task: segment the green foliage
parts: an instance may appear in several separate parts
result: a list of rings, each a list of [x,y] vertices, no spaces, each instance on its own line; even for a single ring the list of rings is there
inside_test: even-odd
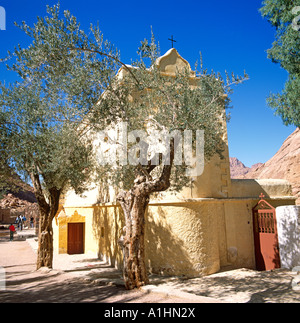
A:
[[[120,121],[127,122],[128,132],[139,129],[150,135],[151,130],[171,132],[177,130],[182,132],[186,129],[193,130],[195,135],[196,130],[204,130],[205,150],[205,161],[209,159],[216,154],[222,155],[225,147],[223,137],[226,117],[225,108],[229,107],[230,100],[228,95],[232,93],[232,86],[240,83],[249,77],[246,74],[242,77],[227,74],[224,80],[220,73],[209,72],[201,67],[192,78],[189,70],[178,70],[174,77],[166,76],[160,71],[156,62],[160,55],[159,48],[152,33],[151,41],[144,40],[139,49],[140,59],[133,63],[133,67],[128,67],[129,71],[124,68],[124,78],[115,78],[115,83],[107,91],[97,107],[101,112],[104,108],[110,113],[106,116],[98,112],[103,118],[103,131],[107,124],[114,126]],[[147,156],[149,165],[106,165],[99,168],[100,178],[109,185],[113,184],[122,189],[132,188],[134,180],[138,183],[138,176],[146,176],[148,182],[153,182],[161,177],[164,167],[163,163],[155,167],[151,167],[149,151]],[[171,190],[178,191],[191,182],[191,178],[186,175],[186,170],[189,166],[184,163],[180,165],[173,165],[171,175]],[[137,143],[128,143],[128,150]],[[195,140],[193,144],[195,150]]]
[[[281,94],[273,94],[268,98],[268,103],[276,112],[276,114],[282,117],[283,121],[286,125],[293,124],[298,127],[300,126],[300,94],[299,90],[300,86],[300,29],[294,27],[293,21],[300,14],[300,10],[297,14],[295,11],[295,7],[300,6],[300,0],[265,0],[261,9],[262,16],[267,18],[270,23],[276,28],[276,38],[271,49],[268,50],[268,56],[274,63],[278,63],[283,68],[289,72],[289,78]]]
[[[20,80],[14,84],[0,84],[0,126],[1,164],[7,164],[18,173],[32,178],[33,174],[40,181],[46,195],[53,188],[60,191],[69,186],[79,193],[86,189],[86,183],[93,171],[92,147],[91,142],[85,135],[85,126],[79,126],[83,119],[99,99],[100,94],[109,86],[110,80],[117,70],[115,62],[110,56],[118,57],[118,53],[109,42],[104,40],[99,28],[91,25],[89,35],[85,34],[76,19],[69,11],[65,11],[61,17],[59,4],[52,7],[47,6],[47,16],[43,18],[38,17],[36,24],[32,28],[24,22],[18,27],[31,38],[32,42],[28,49],[17,46],[13,52],[9,52],[7,58],[3,61],[8,61],[7,68],[17,73]],[[82,51],[86,45],[92,51]]]
[[[131,68],[121,62],[118,51],[108,42],[104,40],[99,28],[91,25],[89,35],[80,29],[80,23],[66,10],[61,18],[59,5],[47,8],[48,16],[39,18],[32,28],[24,22],[19,26],[33,41],[28,48],[16,47],[14,51],[8,53],[9,69],[19,74],[20,81],[11,85],[0,84],[0,139],[4,153],[1,158],[20,174],[37,178],[41,181],[46,195],[52,188],[60,191],[69,186],[79,193],[85,190],[89,178],[94,171],[95,164],[93,142],[95,133],[121,121],[128,123],[128,131],[139,129],[148,132],[149,128],[171,132],[173,130],[197,130],[201,129],[205,131],[205,158],[209,159],[216,153],[221,156],[224,148],[222,127],[226,117],[224,110],[230,103],[228,95],[232,92],[232,85],[242,82],[248,76],[240,77],[227,74],[224,80],[219,73],[209,72],[201,67],[191,82],[190,71],[177,71],[176,76],[165,78],[157,68],[156,60],[159,56],[159,47],[155,42],[153,34],[150,41],[144,39],[138,52],[140,57]],[[164,168],[163,164],[156,167],[125,165],[108,165],[98,168],[99,180],[105,187],[114,184],[120,188],[130,188],[141,173],[148,175],[147,180],[159,179]],[[179,190],[191,180],[185,174],[186,165],[172,167],[173,190]],[[121,79],[116,74],[122,65],[125,76]],[[128,150],[135,144],[129,143]]]

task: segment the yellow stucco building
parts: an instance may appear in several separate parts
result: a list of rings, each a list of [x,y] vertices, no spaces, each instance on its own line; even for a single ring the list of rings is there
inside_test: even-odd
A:
[[[217,157],[212,158],[210,162],[205,164],[203,174],[194,179],[194,186],[187,188],[175,195],[161,192],[160,197],[150,201],[146,214],[145,238],[146,262],[149,272],[166,275],[183,275],[189,277],[193,277],[215,273],[222,268],[255,268],[255,257],[253,231],[252,209],[259,200],[259,196],[262,192],[270,204],[275,207],[295,203],[290,184],[284,180],[231,180],[230,172],[226,123],[225,122],[223,139],[225,147],[224,160]],[[113,200],[109,203],[98,203],[100,188],[95,184],[91,184],[91,188],[83,197],[77,196],[73,191],[66,194],[62,207],[53,221],[54,237],[54,251],[60,253],[94,253],[114,266],[122,268],[122,252],[117,240],[121,237],[124,224],[121,208]],[[169,75],[175,74],[176,68],[188,67],[193,74],[188,62],[181,57],[175,49],[171,49],[164,55],[158,59],[157,63],[162,73]],[[119,70],[119,76],[126,72],[124,67]]]

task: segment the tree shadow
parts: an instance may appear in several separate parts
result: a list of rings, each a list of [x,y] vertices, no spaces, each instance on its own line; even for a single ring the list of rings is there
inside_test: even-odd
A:
[[[154,221],[151,212],[148,207],[145,216],[145,251],[146,257],[145,261],[148,268],[149,272],[162,275],[172,275],[180,273],[176,269],[180,263],[182,268],[186,268],[186,273],[193,267],[186,251],[183,246],[183,241],[173,235],[171,226],[165,222],[166,214],[162,207],[159,207],[158,210],[160,221]],[[100,206],[94,207],[93,216],[93,233],[98,243],[98,256],[101,260],[105,261],[110,265],[121,270],[123,266],[123,257],[122,250],[118,243],[118,241],[123,234],[123,229],[125,221],[121,207],[117,206]],[[184,271],[182,274],[185,275]]]
[[[262,272],[245,269],[239,269],[194,279],[175,279],[169,282],[169,286],[178,289],[184,285],[181,289],[183,291],[195,294],[199,296],[211,297],[219,300],[242,303],[257,303],[272,302],[276,303],[281,302],[300,302],[300,294],[292,290],[291,286],[292,276],[288,271],[278,270]]]
[[[99,259],[104,260],[113,267],[121,269],[123,260],[122,259],[122,251],[119,245],[118,246],[118,241],[122,235],[122,229],[124,225],[124,219],[121,207],[114,205],[116,206],[108,206],[94,207],[93,216],[93,233],[96,240],[98,244],[98,255]]]
[[[6,284],[8,286],[18,286],[24,284],[37,283],[41,284],[45,279],[47,281],[49,278],[49,276],[45,276],[39,275],[32,277],[25,277],[27,276],[25,272],[18,274],[13,273],[15,274],[11,277],[20,277],[17,279],[8,278]],[[54,273],[56,274],[52,274],[51,277],[58,275],[60,273]],[[21,278],[22,277],[24,278]]]
[[[125,287],[106,285],[99,285],[88,282],[81,281],[76,278],[70,279],[64,279],[63,281],[59,281],[46,277],[43,279],[40,277],[31,281],[31,286],[12,290],[8,290],[1,292],[1,296],[0,303],[49,303],[82,303],[86,302],[91,303],[106,303],[114,302],[117,300],[124,302],[138,300],[140,296],[125,290]]]
[[[157,209],[158,216],[155,221],[150,207],[148,207],[146,213],[145,241],[146,261],[150,273],[165,276],[171,276],[175,275],[188,276],[193,270],[193,264],[185,247],[184,246],[184,241],[174,234],[171,226],[166,220],[166,213],[163,207],[159,206]]]

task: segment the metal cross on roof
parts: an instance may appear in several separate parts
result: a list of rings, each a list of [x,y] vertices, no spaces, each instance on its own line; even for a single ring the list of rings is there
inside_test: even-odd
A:
[[[167,39],[170,40],[172,43],[172,49],[173,47],[173,43],[176,42],[177,42],[177,41],[173,39],[173,35],[172,34],[171,38]]]
[[[262,200],[265,196],[262,192],[259,197],[260,197]]]

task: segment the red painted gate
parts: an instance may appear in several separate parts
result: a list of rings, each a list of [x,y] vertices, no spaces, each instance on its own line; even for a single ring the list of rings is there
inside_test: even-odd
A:
[[[256,269],[261,271],[274,269],[276,268],[280,268],[280,260],[277,230],[276,213],[276,209],[263,199],[264,195],[262,193],[260,196],[260,200],[253,209],[253,227],[254,237],[255,251]]]

